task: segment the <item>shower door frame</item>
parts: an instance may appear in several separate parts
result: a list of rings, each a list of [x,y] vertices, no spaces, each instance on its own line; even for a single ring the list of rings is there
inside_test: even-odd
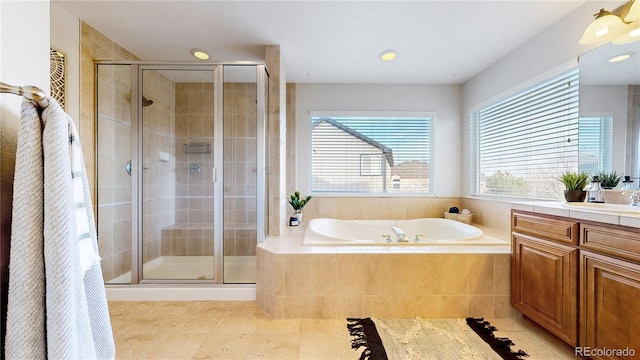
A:
[[[98,65],[131,65],[131,98],[137,100],[131,102],[131,146],[132,212],[131,285],[146,284],[195,284],[223,286],[255,286],[255,283],[224,283],[224,220],[223,216],[224,184],[224,91],[224,66],[252,66],[256,68],[257,100],[257,172],[256,221],[256,236],[258,244],[263,241],[266,235],[263,220],[266,216],[265,205],[267,163],[264,158],[269,155],[265,152],[268,141],[266,135],[268,111],[268,93],[264,90],[268,80],[268,71],[264,63],[243,61],[205,64],[188,62],[108,61],[95,61],[95,85],[98,86]],[[214,124],[213,144],[214,160],[214,172],[213,176],[214,196],[213,242],[214,248],[214,278],[202,280],[198,279],[143,279],[143,226],[143,183],[140,175],[143,171],[143,115],[142,96],[143,70],[189,70],[212,71],[214,76],[214,108],[213,112]],[[97,101],[95,102],[95,109],[96,122],[98,116]],[[106,284],[119,286],[128,284]],[[98,175],[96,165],[96,180]],[[96,150],[96,164],[98,155]]]
[[[214,181],[212,185],[214,189],[214,207],[213,226],[214,230],[213,243],[213,279],[144,279],[143,243],[143,206],[144,202],[143,195],[144,184],[141,178],[133,178],[133,198],[137,200],[132,203],[132,211],[136,220],[133,225],[132,248],[136,254],[131,256],[136,265],[132,267],[132,284],[198,283],[203,284],[222,284],[223,268],[223,254],[222,237],[222,214],[223,208],[219,196],[222,196],[222,183],[216,180],[225,178],[216,176],[223,159],[223,151],[222,147],[223,137],[220,124],[223,120],[223,108],[222,95],[219,91],[223,88],[217,85],[223,81],[222,74],[223,66],[219,64],[171,64],[141,63],[132,65],[132,71],[136,75],[131,77],[138,82],[132,86],[136,91],[136,105],[132,112],[136,114],[132,118],[132,130],[135,126],[136,131],[132,131],[132,148],[136,151],[131,154],[136,161],[132,161],[132,167],[137,175],[143,174],[144,168],[143,161],[144,133],[143,124],[144,120],[143,115],[142,97],[140,93],[143,88],[144,70],[157,71],[167,70],[172,71],[188,70],[203,71],[209,71],[213,73],[213,84],[214,88],[213,99],[214,106],[213,117],[214,126],[213,141],[214,169]],[[136,267],[135,276],[133,271]]]

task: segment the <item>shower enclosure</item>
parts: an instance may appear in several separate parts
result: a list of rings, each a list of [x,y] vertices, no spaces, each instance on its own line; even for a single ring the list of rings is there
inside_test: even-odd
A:
[[[98,240],[105,282],[111,284],[166,283],[255,283],[256,261],[256,245],[264,236],[266,167],[265,162],[265,130],[268,87],[267,72],[264,65],[230,64],[207,65],[100,62],[96,64],[97,164],[97,204]]]

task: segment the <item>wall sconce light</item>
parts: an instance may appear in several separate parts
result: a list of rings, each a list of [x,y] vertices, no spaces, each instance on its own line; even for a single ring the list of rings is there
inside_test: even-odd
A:
[[[640,21],[640,1],[633,1],[630,8],[628,13],[625,18],[626,23],[627,22],[633,22]]]
[[[591,44],[601,42],[607,42],[611,41],[614,44],[623,44],[636,41],[640,41],[640,0],[632,0],[611,12],[601,9],[598,14],[595,14],[595,20],[586,28],[582,37],[579,41],[580,44]]]

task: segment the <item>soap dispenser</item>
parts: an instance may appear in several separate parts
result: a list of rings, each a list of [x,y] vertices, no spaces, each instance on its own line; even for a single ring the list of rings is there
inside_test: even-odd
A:
[[[634,191],[633,181],[630,176],[624,176],[624,180],[622,181],[623,185],[622,191]]]
[[[588,193],[588,202],[591,203],[604,203],[604,191],[601,186],[601,183],[598,177],[599,176],[593,176]]]

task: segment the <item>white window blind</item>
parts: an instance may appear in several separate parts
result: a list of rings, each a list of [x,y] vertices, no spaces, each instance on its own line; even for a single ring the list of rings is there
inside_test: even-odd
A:
[[[584,117],[579,119],[579,170],[591,174],[596,174],[603,171],[608,172],[612,172],[613,117]]]
[[[578,127],[579,83],[578,70],[574,69],[501,101],[471,113],[471,193],[555,199],[562,195],[561,183],[555,178],[565,171],[578,169]]]
[[[364,193],[368,194],[391,193],[430,193],[430,171],[432,148],[432,138],[433,116],[329,116],[311,115],[311,151],[310,155],[311,169],[311,193]]]

